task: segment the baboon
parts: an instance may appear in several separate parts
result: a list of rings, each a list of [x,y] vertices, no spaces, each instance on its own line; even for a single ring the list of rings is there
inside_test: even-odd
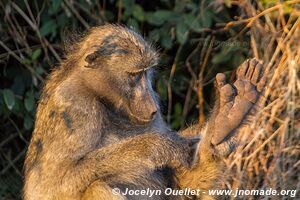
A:
[[[127,189],[143,189],[190,188],[205,190],[219,187],[218,183],[222,180],[223,169],[222,158],[232,152],[236,143],[233,136],[236,131],[243,123],[250,110],[252,110],[265,84],[265,80],[262,76],[262,66],[256,59],[248,60],[241,65],[237,72],[237,81],[232,85],[226,83],[224,74],[217,74],[216,83],[220,96],[211,118],[203,128],[196,125],[180,132],[172,131],[163,120],[158,101],[158,96],[152,88],[152,80],[158,60],[158,53],[141,36],[132,30],[118,25],[105,25],[93,28],[67,53],[65,60],[49,76],[42,91],[37,111],[34,130],[26,157],[24,171],[25,175],[24,200],[69,200],[150,199],[192,199],[201,198],[201,195],[188,196],[178,195],[169,196],[162,194],[153,196],[113,194],[112,189],[119,188],[123,193]]]

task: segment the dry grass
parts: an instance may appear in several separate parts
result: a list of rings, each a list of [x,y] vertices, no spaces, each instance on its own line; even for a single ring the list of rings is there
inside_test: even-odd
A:
[[[300,88],[300,81],[299,77],[300,61],[300,21],[299,12],[300,10],[299,1],[279,4],[267,9],[258,4],[258,9],[247,3],[240,5],[242,9],[249,18],[249,20],[244,20],[240,23],[246,23],[250,29],[251,37],[251,49],[254,55],[264,61],[269,80],[268,86],[265,92],[262,100],[266,105],[264,109],[258,110],[257,116],[252,124],[242,129],[239,137],[241,144],[236,153],[227,160],[227,164],[229,168],[227,173],[232,174],[227,183],[228,187],[234,189],[265,189],[272,188],[278,190],[297,190],[298,194],[295,198],[300,199]],[[275,196],[269,199],[287,199],[283,196]],[[264,14],[261,16],[259,10],[264,10]],[[285,15],[286,10],[290,11],[289,15]],[[253,196],[246,199],[258,199]],[[267,197],[261,196],[260,199],[268,199]]]

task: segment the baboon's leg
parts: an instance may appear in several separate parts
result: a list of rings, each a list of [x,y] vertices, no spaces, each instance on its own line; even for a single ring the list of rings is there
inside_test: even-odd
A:
[[[255,58],[244,62],[237,70],[237,79],[234,84],[234,86],[226,83],[224,74],[218,74],[216,78],[217,82],[217,88],[219,91],[220,96],[218,108],[206,126],[202,131],[203,136],[199,146],[199,155],[198,160],[192,170],[179,169],[177,174],[180,186],[183,188],[191,188],[204,190],[220,188],[219,183],[222,179],[224,168],[225,167],[221,158],[227,155],[234,150],[236,142],[233,136],[235,132],[241,125],[251,109],[254,107],[264,87],[266,80],[262,75],[262,66]],[[190,135],[191,128],[187,134],[183,131],[182,135]],[[199,131],[196,127],[194,131]]]

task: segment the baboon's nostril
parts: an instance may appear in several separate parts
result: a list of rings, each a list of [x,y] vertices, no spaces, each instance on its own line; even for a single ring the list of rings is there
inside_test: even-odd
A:
[[[153,111],[151,114],[151,115],[152,120],[155,116],[157,112],[158,111]]]

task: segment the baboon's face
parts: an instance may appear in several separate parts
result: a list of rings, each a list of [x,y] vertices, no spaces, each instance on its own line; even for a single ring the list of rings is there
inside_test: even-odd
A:
[[[93,51],[85,57],[85,69],[83,72],[84,78],[87,86],[97,93],[98,96],[108,104],[109,109],[112,109],[122,116],[127,118],[133,123],[142,125],[149,123],[155,118],[158,107],[155,98],[155,94],[152,88],[151,79],[153,71],[153,67],[157,62],[157,58],[155,53],[147,44],[143,39],[134,33],[130,38],[123,38],[120,36],[106,36],[99,45],[96,45]]]
[[[151,79],[152,73],[152,69],[143,70],[138,72],[119,71],[119,72],[114,71],[107,69],[104,68],[100,69],[89,69],[90,71],[85,74],[85,79],[86,83],[107,105],[111,109],[123,116],[127,117],[132,123],[139,124],[147,124],[151,122],[155,117],[158,107],[155,98],[155,94],[152,88]]]
[[[158,108],[157,107],[156,102],[154,98],[154,92],[153,92],[150,79],[151,79],[151,69],[147,70],[134,73],[127,72],[126,76],[127,78],[127,83],[121,85],[119,92],[124,94],[122,96],[123,100],[121,104],[121,109],[123,108],[126,113],[128,113],[128,117],[134,122],[141,124],[148,123],[152,121],[155,117]]]

